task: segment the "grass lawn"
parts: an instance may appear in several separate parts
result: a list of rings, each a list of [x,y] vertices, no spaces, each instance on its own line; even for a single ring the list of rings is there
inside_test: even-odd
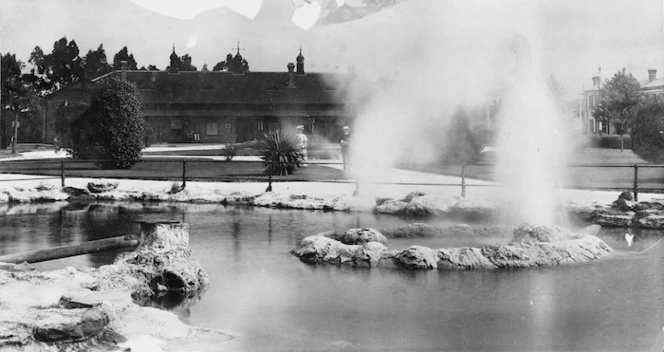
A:
[[[178,181],[182,179],[183,169],[183,160],[159,159],[145,159],[138,163],[132,169],[118,170],[106,170],[100,169],[90,162],[65,159],[65,177],[119,178],[136,179],[169,180]],[[186,180],[215,181],[268,181],[268,176],[263,174],[264,167],[262,162],[226,161],[213,161],[189,156],[186,160]],[[40,160],[14,161],[7,161],[0,163],[0,172],[35,175],[61,176],[61,159],[42,159]],[[305,181],[342,180],[346,179],[344,171],[322,165],[310,164],[308,166],[299,168],[293,175],[283,176],[273,176],[274,181]]]
[[[634,164],[639,164],[638,175],[638,186],[642,191],[657,192],[664,192],[664,167],[658,167],[641,159],[630,150],[626,150],[622,152],[618,149],[585,148],[570,157],[567,168],[561,171],[559,183],[563,188],[632,190],[634,183]],[[493,164],[494,160],[486,159],[475,165],[469,165],[464,169],[466,177],[483,180],[494,181],[496,178]],[[462,170],[461,166],[431,165],[414,165],[402,164],[400,168],[446,175],[461,176]]]

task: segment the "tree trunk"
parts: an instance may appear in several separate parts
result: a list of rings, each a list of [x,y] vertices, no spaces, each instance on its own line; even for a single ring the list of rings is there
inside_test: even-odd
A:
[[[18,111],[14,111],[15,117],[14,116],[13,127],[12,150],[12,154],[16,154],[17,152],[17,144],[18,130],[19,124],[18,119],[19,113]]]
[[[620,140],[621,152],[625,151],[624,150],[624,141],[623,136],[625,135],[621,134],[620,135]]]
[[[0,256],[0,262],[11,263],[20,263],[24,262],[33,263],[63,258],[85,254],[94,253],[114,249],[133,247],[139,244],[139,240],[134,236],[118,236],[109,238],[70,245],[55,247],[28,252],[11,254]]]

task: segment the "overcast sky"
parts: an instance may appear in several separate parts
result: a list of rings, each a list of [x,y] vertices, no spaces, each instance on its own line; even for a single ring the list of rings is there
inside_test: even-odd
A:
[[[410,74],[418,69],[418,60],[428,61],[427,70],[435,69],[431,62],[447,65],[461,65],[465,62],[477,63],[478,57],[489,58],[481,64],[505,71],[511,35],[523,33],[535,47],[534,55],[541,60],[542,69],[562,81],[568,97],[578,95],[583,87],[590,86],[600,64],[606,78],[624,67],[640,79],[647,79],[647,68],[658,68],[658,76],[664,75],[663,0],[557,0],[543,1],[523,0],[503,1],[455,0],[403,0],[398,4],[358,20],[344,23],[320,25],[305,30],[292,23],[293,11],[304,1],[280,0],[251,1],[249,7],[236,6],[243,1],[232,1],[235,10],[219,7],[225,0],[201,0],[199,11],[195,11],[196,1],[168,1],[175,6],[174,17],[148,9],[128,0],[0,0],[0,51],[15,53],[25,63],[36,44],[49,53],[54,41],[64,36],[77,41],[81,55],[103,43],[109,60],[122,46],[127,45],[138,61],[139,66],[153,64],[165,69],[174,42],[179,55],[189,53],[200,70],[204,63],[211,67],[233,48],[239,39],[253,71],[281,71],[297,54],[299,45],[303,46],[308,71],[344,72],[350,64],[372,76]],[[468,80],[482,81],[487,69],[479,69],[477,77],[469,70]],[[354,0],[348,3],[356,6],[362,1]]]

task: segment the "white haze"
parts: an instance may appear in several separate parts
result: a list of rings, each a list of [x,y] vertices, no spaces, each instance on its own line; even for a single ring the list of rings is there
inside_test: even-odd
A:
[[[377,166],[393,166],[407,155],[406,161],[421,163],[438,163],[444,151],[437,148],[451,116],[460,106],[468,108],[482,106],[497,99],[503,100],[503,113],[500,117],[500,154],[499,180],[508,182],[509,190],[507,194],[514,195],[517,206],[511,213],[512,220],[552,224],[555,199],[553,192],[557,179],[553,170],[561,163],[558,139],[564,131],[557,127],[560,116],[547,89],[544,77],[556,73],[542,72],[537,57],[539,19],[547,14],[540,13],[536,2],[465,1],[414,1],[425,11],[409,28],[387,28],[381,29],[389,49],[376,51],[376,55],[357,59],[356,70],[386,79],[367,94],[366,86],[355,86],[354,102],[363,107],[358,113],[354,124],[352,153],[360,171],[358,177],[368,179]],[[527,74],[517,71],[515,55],[510,46],[515,35],[523,35],[534,48],[532,68]],[[351,30],[368,30],[360,24]]]

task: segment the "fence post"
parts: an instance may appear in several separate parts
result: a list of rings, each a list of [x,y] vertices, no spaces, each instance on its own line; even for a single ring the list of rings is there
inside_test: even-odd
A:
[[[359,196],[359,176],[358,178],[356,174],[355,183],[355,189],[353,193],[353,196]]]
[[[463,164],[462,162],[461,177],[461,189],[462,189],[461,193],[461,197],[465,197],[466,195],[466,189],[465,170],[465,165],[466,167],[465,161]]]
[[[61,175],[61,187],[65,187],[65,173],[64,162],[64,158],[63,160],[62,158],[60,167]]]
[[[182,184],[181,188],[183,188],[183,190],[186,186],[186,160],[182,160]]]
[[[271,160],[268,164],[268,182],[269,182],[266,192],[272,192],[272,163]]]
[[[634,201],[638,201],[638,164],[635,164],[634,167],[634,185],[633,185]]]

